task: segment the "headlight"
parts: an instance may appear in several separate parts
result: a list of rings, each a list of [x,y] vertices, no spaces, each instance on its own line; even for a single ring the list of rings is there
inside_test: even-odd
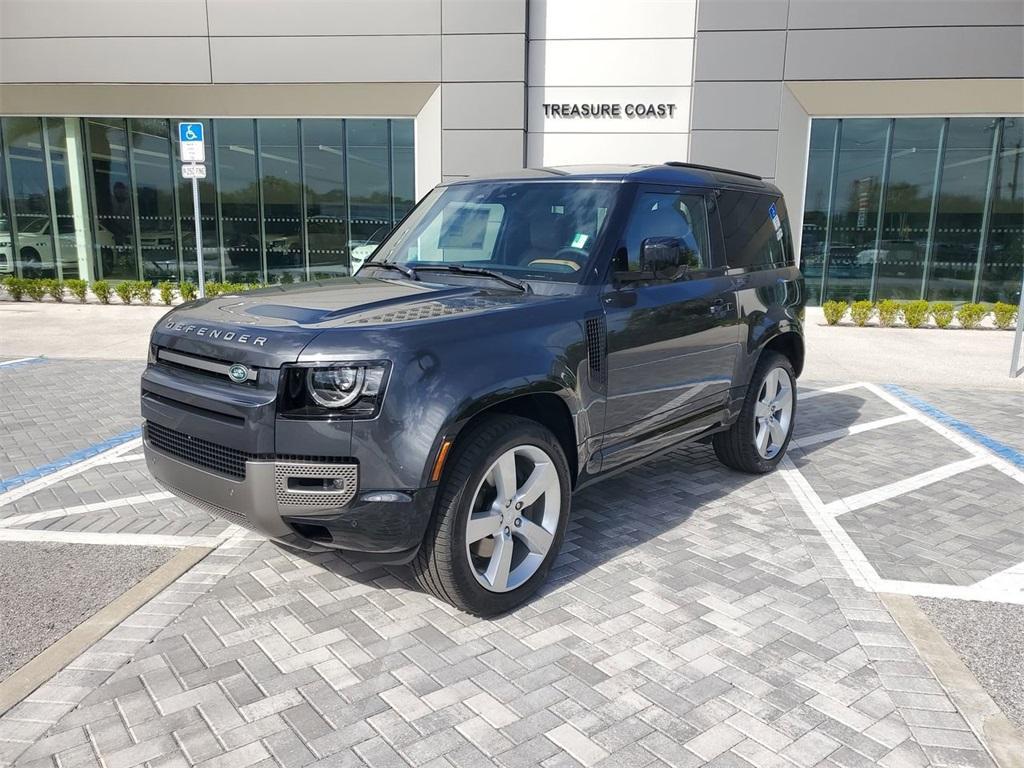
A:
[[[383,397],[390,365],[385,361],[367,362],[341,362],[325,366],[286,366],[283,378],[280,412],[282,416],[297,418],[373,418],[378,412]]]

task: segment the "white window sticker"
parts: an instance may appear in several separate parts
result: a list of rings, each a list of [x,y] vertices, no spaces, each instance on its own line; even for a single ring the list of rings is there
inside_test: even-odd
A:
[[[583,249],[586,245],[589,239],[588,235],[581,233],[576,233],[571,243],[570,247],[579,249]]]

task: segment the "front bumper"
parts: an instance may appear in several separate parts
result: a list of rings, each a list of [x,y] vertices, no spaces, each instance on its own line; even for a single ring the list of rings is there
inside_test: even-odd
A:
[[[246,457],[243,470],[232,477],[187,460],[194,453],[161,440],[161,446],[154,445],[148,427],[144,439],[144,451],[149,469],[158,482],[174,494],[230,522],[260,533],[290,547],[311,551],[340,550],[385,563],[407,563],[418,551],[433,507],[434,488],[388,493],[389,501],[378,500],[381,494],[360,493],[358,462],[326,462],[296,458]]]

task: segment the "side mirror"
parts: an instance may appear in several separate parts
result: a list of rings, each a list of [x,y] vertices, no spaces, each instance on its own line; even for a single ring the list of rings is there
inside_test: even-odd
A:
[[[654,275],[655,279],[676,279],[689,269],[689,261],[686,247],[679,238],[671,237],[651,237],[641,241],[640,266],[642,272]]]

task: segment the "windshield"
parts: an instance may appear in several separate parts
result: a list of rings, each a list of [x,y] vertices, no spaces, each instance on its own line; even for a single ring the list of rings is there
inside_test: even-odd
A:
[[[434,190],[384,243],[368,266],[381,262],[418,267],[455,265],[497,271],[519,279],[535,279],[577,282],[602,232],[619,185],[594,182],[524,182],[487,182],[459,184]]]

